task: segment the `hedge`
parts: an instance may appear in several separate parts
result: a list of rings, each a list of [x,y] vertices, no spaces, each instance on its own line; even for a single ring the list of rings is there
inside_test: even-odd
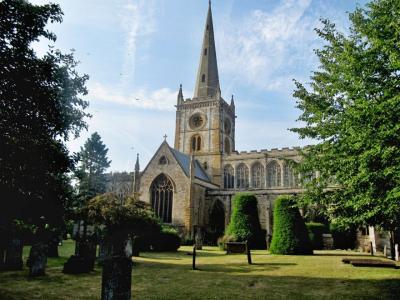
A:
[[[304,221],[300,214],[298,209],[295,205],[294,197],[286,196],[280,196],[275,200],[274,211],[274,216],[273,233],[270,251],[273,254],[283,254],[287,255],[296,254],[305,255],[313,253],[312,247]]]
[[[265,234],[261,228],[259,220],[257,204],[257,198],[253,194],[247,193],[237,193],[233,199],[233,211],[229,225],[226,231],[226,235],[231,237],[230,240],[234,239],[237,241],[248,241],[251,248],[256,249],[266,249]]]
[[[323,249],[323,232],[324,234],[325,225],[321,223],[311,222],[307,223],[306,222],[306,226],[308,231],[308,235],[309,237],[314,250],[319,250]]]

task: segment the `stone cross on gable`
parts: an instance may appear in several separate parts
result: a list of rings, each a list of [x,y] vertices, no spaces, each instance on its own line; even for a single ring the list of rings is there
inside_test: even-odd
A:
[[[164,140],[165,142],[168,136],[166,134],[163,136]]]

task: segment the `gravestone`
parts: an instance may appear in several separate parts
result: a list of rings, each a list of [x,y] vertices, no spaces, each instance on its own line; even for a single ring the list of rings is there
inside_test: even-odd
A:
[[[333,239],[332,234],[322,234],[323,242],[323,249],[326,250],[332,250],[334,247],[334,243]]]
[[[7,245],[5,253],[4,268],[6,270],[22,270],[23,266],[22,255],[23,247],[23,243],[21,239],[17,238],[12,238]]]
[[[226,247],[227,251],[226,254],[235,254],[233,253],[245,254],[246,252],[246,243],[242,242],[228,242],[226,243]]]
[[[102,290],[101,299],[104,300],[131,300],[131,276],[132,262],[130,258],[119,256],[116,257],[107,258],[104,263],[102,274]]]
[[[395,244],[395,260],[398,261],[399,261],[399,249],[398,244]]]
[[[33,244],[30,251],[29,260],[28,258],[27,264],[29,268],[29,276],[34,277],[40,276],[44,276],[45,274],[45,270],[47,262],[47,257],[46,253],[47,251],[47,247],[44,243],[40,242]]]

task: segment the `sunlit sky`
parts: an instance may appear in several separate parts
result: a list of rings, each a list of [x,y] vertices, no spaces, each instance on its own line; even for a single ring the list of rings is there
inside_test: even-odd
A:
[[[88,110],[93,116],[88,122],[90,130],[82,132],[79,138],[67,143],[72,152],[78,151],[90,134],[97,131],[109,149],[108,155],[112,162],[109,171],[133,171],[136,153],[140,153],[140,164],[143,169],[163,140],[163,135],[167,133],[169,145],[173,145],[174,135],[176,94],[181,83],[185,98],[192,98],[208,4],[207,0],[52,0],[60,5],[64,13],[64,21],[60,24],[51,24],[48,28],[58,36],[54,46],[66,52],[74,48],[76,59],[80,61],[78,72],[91,76],[88,83],[89,94],[85,97],[90,103]],[[293,79],[308,82],[312,71],[317,69],[318,62],[312,50],[323,46],[313,29],[321,26],[319,18],[327,18],[335,22],[339,30],[348,32],[348,14],[357,6],[364,6],[367,1],[339,0],[213,0],[212,4],[217,54],[222,95],[227,101],[234,94],[236,107],[236,146],[238,151],[300,146],[312,143],[308,140],[302,140],[286,129],[298,126],[296,120],[300,113],[295,107],[296,103],[292,95],[294,87]],[[42,55],[50,42],[42,41],[34,45],[37,52]],[[43,0],[31,0],[36,4],[49,3]]]

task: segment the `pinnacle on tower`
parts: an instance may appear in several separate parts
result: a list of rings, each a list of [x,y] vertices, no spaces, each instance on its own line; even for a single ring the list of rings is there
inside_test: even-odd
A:
[[[140,171],[139,160],[139,153],[137,153],[137,157],[135,165],[135,171]]]
[[[196,85],[195,87],[194,98],[220,97],[220,90],[218,70],[214,34],[212,15],[211,5],[211,1],[209,1],[209,5],[204,34],[197,77]]]
[[[180,105],[183,101],[184,99],[182,89],[182,84],[180,84],[180,86],[177,98],[177,104]]]

